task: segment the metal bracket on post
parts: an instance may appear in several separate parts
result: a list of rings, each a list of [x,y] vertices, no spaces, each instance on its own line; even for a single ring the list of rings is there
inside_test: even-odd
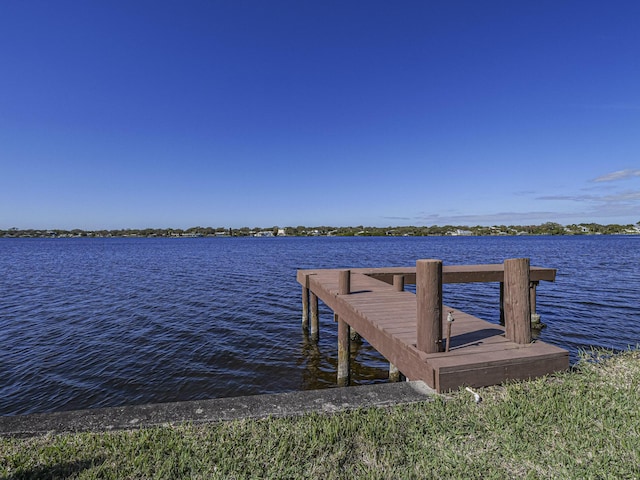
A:
[[[448,313],[447,320],[447,332],[446,345],[445,352],[449,352],[450,350],[451,335],[452,323],[454,322],[453,311],[449,311]]]
[[[530,297],[531,319],[532,328],[541,328],[541,318],[539,314],[538,315],[536,310],[537,294],[537,287],[540,281],[530,281],[530,286],[529,293]]]

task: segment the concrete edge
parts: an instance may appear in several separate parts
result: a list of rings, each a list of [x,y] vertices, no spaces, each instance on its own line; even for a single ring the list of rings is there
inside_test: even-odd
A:
[[[83,432],[98,432],[135,429],[175,424],[216,422],[249,418],[254,419],[272,417],[298,416],[309,413],[331,413],[368,407],[382,407],[428,401],[432,401],[437,392],[421,381],[412,381],[283,393],[179,402],[140,405],[14,416],[0,417],[0,436],[23,437],[52,434]]]

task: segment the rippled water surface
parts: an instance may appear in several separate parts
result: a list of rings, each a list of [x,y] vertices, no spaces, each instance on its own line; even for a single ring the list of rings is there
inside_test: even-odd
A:
[[[568,349],[574,359],[579,349],[597,346],[622,349],[640,342],[640,236],[578,236],[572,237],[275,238],[104,239],[0,239],[0,415],[209,398],[327,387],[335,385],[336,327],[328,309],[321,307],[321,340],[316,346],[302,335],[300,288],[295,279],[298,268],[413,266],[418,258],[441,258],[445,264],[500,263],[507,258],[530,257],[532,265],[558,268],[556,283],[542,282],[538,290],[538,310],[547,326],[539,338]],[[444,285],[444,302],[497,323],[499,291],[498,284]],[[385,380],[388,365],[366,342],[355,347],[354,383],[380,382]]]

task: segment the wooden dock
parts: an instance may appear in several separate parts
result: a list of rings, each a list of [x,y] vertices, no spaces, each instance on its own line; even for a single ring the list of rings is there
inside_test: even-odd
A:
[[[338,325],[338,365],[337,380],[339,385],[349,385],[349,342],[354,330],[390,362],[390,373],[399,371],[411,380],[421,380],[440,393],[463,386],[487,386],[501,383],[506,380],[532,378],[567,369],[569,365],[569,351],[538,341],[531,341],[531,319],[536,317],[536,288],[540,281],[555,281],[555,269],[530,267],[528,259],[511,259],[502,264],[453,266],[443,266],[440,260],[418,260],[416,267],[302,270],[297,271],[297,281],[302,285],[303,307],[302,324],[316,341],[319,335],[318,300],[324,302],[333,312]],[[442,304],[442,283],[501,282],[500,308],[504,326],[493,324],[451,307]],[[416,284],[416,294],[404,290],[405,284]],[[451,328],[450,342],[446,337],[447,328]]]

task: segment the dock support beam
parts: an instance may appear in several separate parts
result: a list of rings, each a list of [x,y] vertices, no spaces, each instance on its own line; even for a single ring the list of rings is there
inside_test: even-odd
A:
[[[417,330],[417,349],[427,353],[434,353],[442,351],[442,260],[427,259],[429,260],[418,260],[416,264]]]
[[[306,333],[309,329],[309,294],[308,281],[308,277],[305,277],[306,285],[302,287],[302,328]]]
[[[310,299],[311,321],[311,328],[310,335],[312,340],[316,342],[319,340],[319,319],[318,298],[316,294],[311,291],[310,294]]]
[[[526,344],[531,342],[531,321],[530,276],[530,261],[527,257],[526,258],[510,259],[504,261],[504,302],[505,324],[505,335],[507,339],[519,344]]]
[[[340,386],[348,386],[350,382],[350,351],[351,329],[349,325],[338,316],[338,360],[337,383]],[[339,272],[339,295],[346,295],[350,294],[350,278],[351,274],[350,270],[343,270]]]
[[[350,328],[348,324],[340,318],[338,318],[338,359],[337,382],[338,386],[348,386],[350,382]]]

